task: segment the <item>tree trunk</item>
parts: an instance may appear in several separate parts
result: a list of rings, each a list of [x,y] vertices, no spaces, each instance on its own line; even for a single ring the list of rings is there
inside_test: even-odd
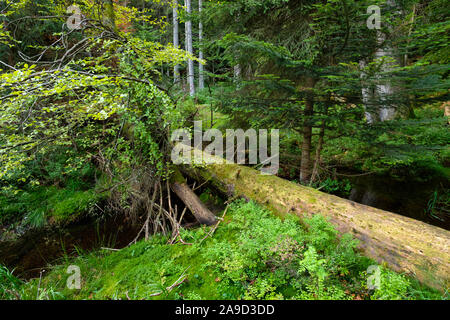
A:
[[[185,26],[186,30],[185,29],[186,37],[186,49],[189,54],[193,55],[192,34],[192,23],[189,16],[187,22],[186,20]],[[195,94],[194,73],[194,64],[192,59],[188,59],[188,76],[189,90],[190,96],[194,96]],[[191,0],[185,0],[186,11],[188,15],[190,16],[192,11],[191,8]]]
[[[202,43],[203,39],[203,28],[201,12],[202,12],[202,0],[199,0],[199,11],[200,15],[199,26],[199,48],[200,46],[199,53],[199,58],[202,59],[204,58],[203,53]],[[204,73],[204,68],[203,64],[199,62],[199,82],[198,87],[201,91],[204,87],[204,76],[203,71]]]
[[[381,104],[378,108],[377,115],[380,121],[384,121],[391,120],[395,118],[397,113],[396,106],[394,106],[392,100],[394,97],[395,89],[390,80],[384,79],[375,86],[373,101],[374,103],[381,102]],[[393,48],[386,46],[383,48],[379,48],[375,53],[374,58],[378,60],[384,58],[393,58],[394,56]],[[387,72],[392,70],[394,63],[390,62],[383,65],[382,72]],[[379,31],[377,34],[379,44],[386,42],[386,35]]]
[[[233,67],[234,82],[237,83],[240,81],[241,75],[241,66],[238,64]]]
[[[115,16],[114,1],[112,0],[108,0],[105,5],[105,7],[106,17],[105,17],[103,22],[116,32],[118,31],[117,28],[115,21],[116,20]]]
[[[179,198],[180,198],[193,214],[200,224],[212,225],[216,223],[216,219],[214,214],[205,206],[197,196],[189,187],[186,183],[179,183],[175,182],[171,184],[171,188]]]
[[[311,150],[312,128],[310,123],[311,119],[310,118],[313,114],[313,102],[307,99],[305,106],[304,115],[305,119],[304,120],[302,134],[303,132],[303,137],[301,153],[300,182],[306,183],[310,180],[311,172],[311,159],[310,154]]]
[[[174,47],[178,48],[179,46],[179,34],[178,13],[178,0],[174,0],[173,3],[173,43]],[[179,69],[179,65],[178,64],[174,66],[174,83],[179,83],[180,79]]]
[[[367,256],[381,263],[385,262],[394,270],[414,275],[420,281],[432,287],[442,290],[448,289],[450,282],[450,232],[446,230],[403,216],[357,203],[331,195],[270,175],[261,175],[259,171],[245,166],[229,163],[220,158],[209,155],[204,155],[204,160],[211,164],[210,158],[218,162],[203,167],[183,166],[183,171],[201,183],[208,181],[210,187],[230,196],[238,196],[253,200],[263,205],[276,214],[283,216],[290,213],[303,217],[309,217],[315,214],[320,213],[329,219],[341,233],[350,233],[360,240],[360,247]],[[220,160],[228,164],[219,164]]]
[[[171,188],[174,193],[179,197],[192,213],[200,224],[212,225],[216,223],[216,218],[214,214],[209,210],[191,189],[187,184],[179,171],[176,169],[171,182]]]
[[[311,186],[314,182],[318,174],[319,166],[321,159],[321,152],[323,148],[324,139],[325,131],[325,121],[321,126],[320,130],[317,148],[316,149],[315,159],[314,166],[312,172],[311,179],[309,185]]]
[[[400,105],[394,101],[397,97],[399,90],[392,83],[391,79],[384,79],[378,75],[375,75],[373,80],[375,84],[371,87],[362,89],[362,98],[365,109],[365,115],[368,123],[373,123],[379,121],[386,121],[395,119],[399,114],[404,112],[404,110],[400,110]],[[387,35],[381,31],[377,31],[377,42],[380,47],[375,52],[373,56],[373,61],[380,61],[384,58],[391,59],[394,61],[383,62],[380,72],[385,73],[392,71],[396,64],[401,64],[393,47],[386,43]],[[396,5],[396,0],[387,0],[386,4],[395,7]],[[369,64],[365,61],[360,61],[361,68],[365,67]],[[367,76],[362,72],[361,77],[362,79],[367,78]]]
[[[312,130],[312,117],[314,113],[314,102],[313,97],[311,92],[308,92],[306,97],[304,114],[303,129],[302,131],[303,137],[301,153],[300,181],[306,184],[309,183],[311,176],[311,158],[310,154],[311,150]],[[314,88],[315,82],[312,78],[307,80],[308,91]]]

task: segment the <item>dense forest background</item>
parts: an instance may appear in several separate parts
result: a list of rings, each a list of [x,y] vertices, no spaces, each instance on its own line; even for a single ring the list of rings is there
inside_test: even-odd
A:
[[[450,160],[449,48],[450,4],[444,0],[339,0],[319,1],[297,0],[184,0],[81,0],[77,1],[41,0],[0,0],[0,240],[14,240],[32,230],[72,225],[86,219],[123,215],[125,220],[139,226],[132,235],[168,234],[180,239],[179,226],[184,214],[172,207],[169,183],[181,173],[169,161],[172,148],[171,132],[180,128],[194,129],[194,121],[203,120],[203,129],[280,129],[280,169],[276,175],[294,182],[361,203],[402,214],[448,230],[450,226],[449,164]],[[201,192],[200,200],[216,201],[210,190],[197,186]],[[218,259],[213,247],[208,253],[210,259]],[[187,214],[188,224],[196,220]],[[304,259],[315,257],[312,251]],[[251,298],[264,298],[255,293]]]

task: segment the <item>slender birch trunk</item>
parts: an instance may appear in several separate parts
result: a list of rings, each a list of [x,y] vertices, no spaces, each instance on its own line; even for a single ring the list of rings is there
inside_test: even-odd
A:
[[[192,23],[189,17],[185,24],[186,42],[186,49],[192,56],[193,54],[192,35]],[[194,64],[192,59],[188,59],[188,76],[189,90],[190,96],[194,96],[195,95],[194,74]],[[190,15],[192,11],[191,8],[191,0],[185,0],[185,5],[187,14]]]
[[[178,0],[173,0],[173,45],[178,48],[179,46],[179,34],[178,13]],[[180,79],[179,69],[179,65],[178,64],[174,66],[174,83],[179,83]]]
[[[203,60],[203,51],[202,47],[203,33],[203,27],[201,14],[202,10],[202,0],[199,0],[199,11],[200,15],[199,26],[199,43],[200,47],[199,52],[199,58]],[[204,67],[202,63],[199,63],[199,82],[198,86],[199,90],[200,90],[204,88],[204,77],[203,70],[204,72]]]
[[[400,112],[400,106],[395,103],[394,100],[396,95],[397,89],[392,83],[390,79],[383,79],[382,76],[375,76],[376,83],[370,88],[362,88],[362,94],[363,102],[366,109],[365,115],[368,123],[371,123],[379,121],[385,121],[395,119]],[[384,61],[380,72],[385,74],[391,71],[396,64],[400,62],[396,59],[395,50],[390,44],[386,44],[387,35],[381,31],[377,31],[377,42],[380,47],[375,52],[373,56],[373,60],[377,60],[381,62],[382,58],[388,61]],[[396,0],[387,0],[386,4],[395,7],[396,5]],[[363,69],[367,64],[367,61],[360,61],[360,65]],[[366,78],[366,74],[361,74],[362,79]]]
[[[241,68],[240,64],[238,64],[233,67],[234,81],[237,82],[240,80],[241,74]]]

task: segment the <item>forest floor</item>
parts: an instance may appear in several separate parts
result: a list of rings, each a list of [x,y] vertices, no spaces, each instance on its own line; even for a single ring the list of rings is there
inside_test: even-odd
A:
[[[39,279],[22,282],[5,269],[0,270],[0,298],[45,299],[259,299],[447,299],[449,295],[422,286],[413,278],[394,272],[383,266],[378,266],[380,283],[376,289],[368,289],[368,267],[376,263],[360,254],[356,247],[358,242],[349,235],[339,237],[333,226],[318,215],[302,224],[294,216],[281,220],[256,204],[240,200],[230,204],[219,227],[205,227],[182,231],[180,235],[184,243],[168,244],[169,237],[157,235],[117,251],[107,250],[80,252],[77,257],[64,256],[58,263],[47,267],[48,273]],[[80,289],[69,289],[67,285],[73,277],[68,266],[79,266],[81,276]]]

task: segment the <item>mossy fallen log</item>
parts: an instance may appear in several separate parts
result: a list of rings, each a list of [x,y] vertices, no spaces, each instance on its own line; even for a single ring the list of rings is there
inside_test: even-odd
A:
[[[201,165],[191,165],[185,164],[181,166],[183,172],[202,183],[206,181],[218,190],[231,196],[242,197],[253,200],[265,206],[274,213],[282,216],[291,213],[302,217],[321,214],[329,219],[341,233],[351,232],[360,241],[360,246],[365,255],[381,263],[387,263],[393,270],[409,274],[417,278],[422,283],[440,290],[448,290],[450,282],[450,232],[435,226],[390,212],[360,204],[282,179],[272,175],[263,175],[256,169],[226,162],[220,158],[204,154],[203,160],[207,163],[215,162],[215,164]]]

